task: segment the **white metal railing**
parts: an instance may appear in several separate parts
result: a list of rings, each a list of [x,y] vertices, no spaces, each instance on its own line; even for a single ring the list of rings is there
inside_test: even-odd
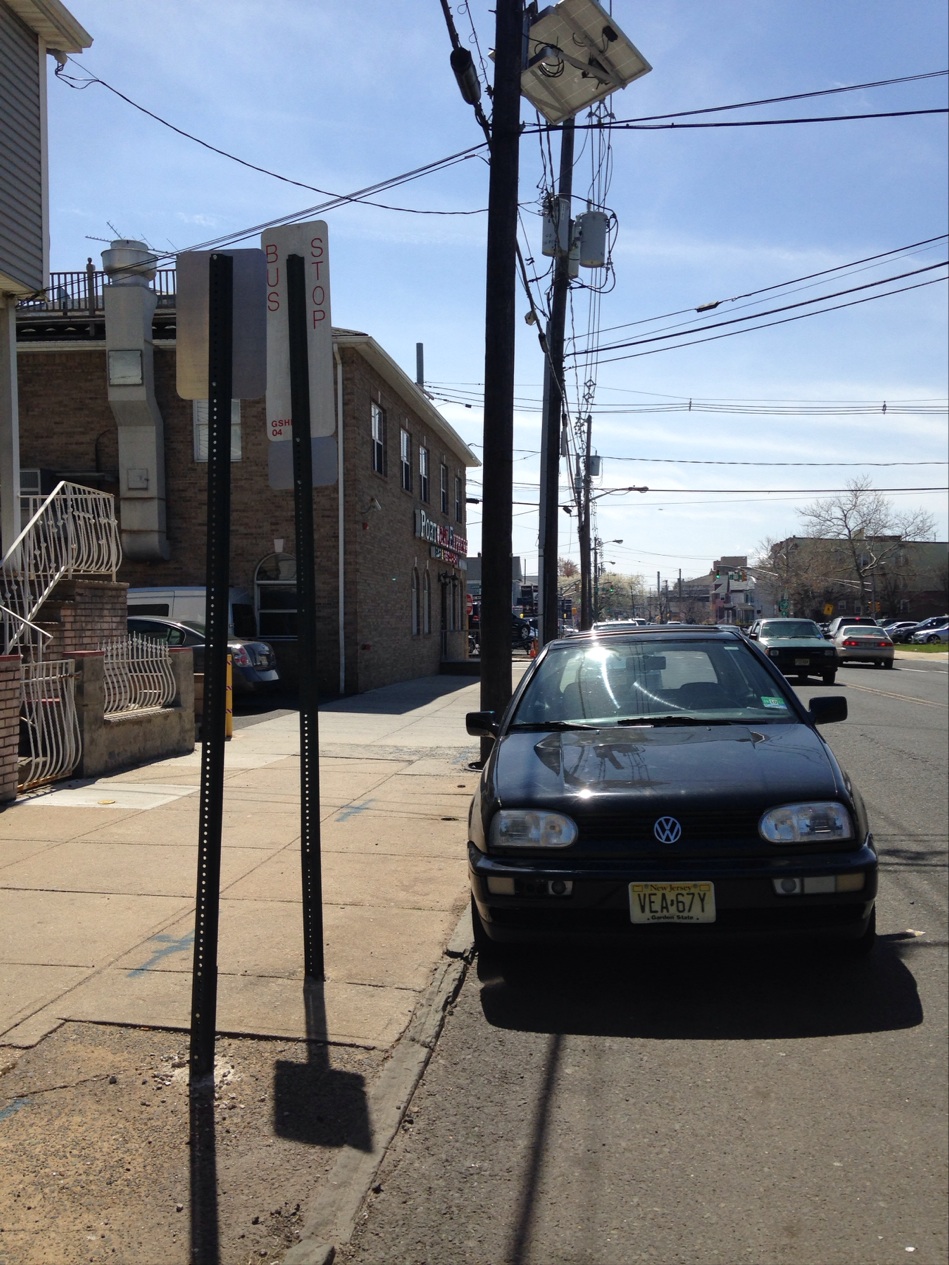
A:
[[[57,583],[62,579],[80,575],[108,575],[114,580],[121,558],[121,548],[112,495],[63,481],[39,505],[0,563],[0,619],[5,655],[17,649],[28,657],[42,658],[42,638],[37,635],[40,631],[32,621]]]
[[[176,686],[169,648],[158,641],[135,634],[103,644],[104,662],[104,715],[111,715],[126,712],[167,706],[175,698]]]
[[[68,776],[78,765],[81,752],[80,736],[75,704],[75,664],[69,660],[22,664],[21,672],[20,747],[18,769],[18,789],[26,789],[32,786]]]

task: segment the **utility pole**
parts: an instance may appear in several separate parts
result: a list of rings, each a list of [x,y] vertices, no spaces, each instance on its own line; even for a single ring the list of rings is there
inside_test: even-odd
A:
[[[520,120],[520,79],[523,50],[523,0],[497,0],[487,239],[484,404],[484,458],[481,623],[481,708],[501,714],[511,697],[511,681],[513,437],[517,215]],[[490,753],[491,740],[482,739],[482,760]]]
[[[571,207],[575,122],[570,117],[562,126],[555,262],[550,314],[546,337],[544,409],[541,452],[539,519],[540,555],[539,591],[542,616],[539,630],[541,645],[556,638],[559,631],[559,612],[557,598],[558,527],[557,521],[561,424],[563,409],[563,354],[567,298],[569,287],[569,261],[572,230]],[[561,231],[566,218],[566,234]]]
[[[592,605],[591,560],[591,489],[590,458],[592,422],[592,413],[586,416],[586,433],[584,453],[579,458],[581,464],[581,472],[578,476],[579,489],[578,506],[578,546],[580,554],[581,582],[581,630],[589,630],[593,622]]]

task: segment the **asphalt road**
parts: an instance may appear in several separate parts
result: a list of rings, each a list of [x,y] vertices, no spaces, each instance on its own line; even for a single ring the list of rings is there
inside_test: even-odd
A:
[[[351,1265],[790,1265],[946,1265],[946,1015],[947,665],[900,665],[892,672],[854,666],[841,669],[835,687],[801,687],[801,694],[845,693],[851,719],[823,731],[865,795],[882,855],[878,947],[866,962],[843,961],[830,953],[749,952],[529,955],[502,975],[472,967],[351,1243],[336,1258]]]

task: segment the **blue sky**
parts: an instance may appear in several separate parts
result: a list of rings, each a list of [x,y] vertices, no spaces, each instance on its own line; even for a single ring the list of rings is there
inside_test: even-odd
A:
[[[592,400],[592,440],[603,466],[595,490],[646,485],[649,493],[599,496],[595,527],[618,571],[665,579],[702,574],[716,556],[755,553],[760,542],[802,530],[797,510],[850,479],[868,477],[901,510],[924,508],[934,516],[939,540],[949,537],[946,491],[947,477],[947,303],[947,260],[946,114],[759,126],[686,128],[682,124],[807,118],[946,108],[947,21],[944,0],[913,0],[901,7],[875,0],[715,0],[671,0],[650,4],[613,0],[613,20],[651,63],[652,71],[609,99],[615,120],[632,120],[929,74],[911,82],[680,119],[678,127],[577,133],[574,212],[589,198],[616,217],[610,270],[582,270],[569,304],[568,352],[597,346],[599,353],[567,357],[570,419],[578,419],[584,389]],[[487,167],[483,151],[360,202],[312,212],[331,194],[348,195],[476,146],[484,139],[448,68],[450,44],[440,0],[203,1],[73,0],[67,6],[95,41],[66,68],[75,84],[93,75],[106,82],[77,89],[49,77],[51,268],[78,271],[116,235],[144,239],[159,253],[190,249],[286,216],[328,220],[335,325],[368,331],[413,378],[418,342],[424,345],[425,381],[442,411],[476,453],[481,451]],[[534,330],[518,320],[514,552],[536,569],[542,359]],[[538,117],[525,100],[521,149],[521,241],[536,306],[545,310],[550,261],[541,254],[541,200],[556,174],[560,143],[530,132]],[[682,346],[682,338],[607,351],[606,345],[657,336],[684,322],[731,320],[912,272],[916,275],[836,299],[767,318],[785,323]],[[494,38],[493,0],[450,4],[460,39],[485,66]],[[574,520],[560,515],[560,555],[578,559]],[[120,98],[118,93],[190,136],[269,172],[265,175],[188,139]],[[468,529],[472,553],[481,546],[480,506],[472,505]],[[716,300],[720,306],[700,319],[693,309]],[[468,493],[478,496],[481,471],[472,471]],[[872,300],[830,311],[829,305],[871,296]]]

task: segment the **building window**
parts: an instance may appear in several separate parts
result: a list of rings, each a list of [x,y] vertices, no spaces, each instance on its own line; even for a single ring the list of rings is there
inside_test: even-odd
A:
[[[208,400],[194,400],[193,405],[193,431],[194,461],[205,464],[208,460]],[[240,400],[231,400],[231,462],[239,462],[242,458],[241,423]]]
[[[413,568],[412,574],[411,587],[412,627],[412,636],[418,636],[420,629],[420,601],[419,576],[417,568]]]
[[[422,606],[422,632],[426,635],[430,634],[431,630],[431,581],[429,572],[426,570],[423,579]]]
[[[440,465],[440,507],[442,514],[447,516],[449,512],[449,480],[448,467],[443,461]]]
[[[419,445],[419,494],[422,501],[428,503],[430,499],[429,450],[425,446]]]
[[[386,412],[379,405],[373,402],[371,406],[371,418],[372,468],[374,472],[383,476],[387,476],[387,443]]]
[[[413,484],[412,467],[412,443],[410,433],[403,428],[400,432],[401,478],[401,485],[403,490],[411,493]]]
[[[463,522],[462,480],[460,476],[456,476],[454,482],[454,514],[455,520],[459,523]]]

